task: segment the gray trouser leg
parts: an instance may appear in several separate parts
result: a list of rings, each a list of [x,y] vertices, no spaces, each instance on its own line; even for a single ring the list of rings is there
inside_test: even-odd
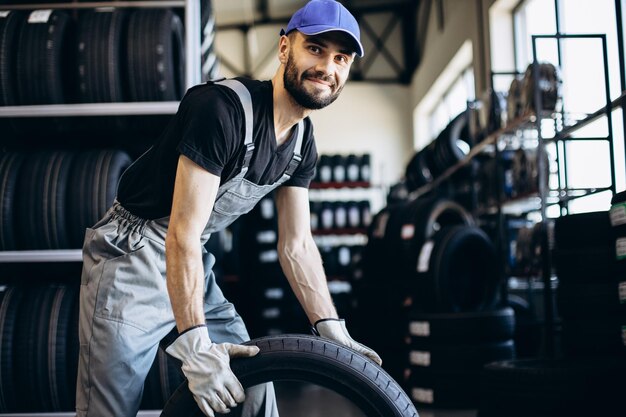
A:
[[[159,342],[174,325],[165,283],[164,268],[157,260],[163,256],[160,245],[131,231],[125,234],[118,231],[125,226],[114,220],[95,230],[89,230],[87,234],[80,294],[79,334],[80,344],[76,405],[78,417],[135,417],[139,408],[144,381],[156,354]],[[112,237],[119,240],[112,244]]]
[[[206,281],[207,286],[205,298],[205,316],[211,340],[217,343],[240,343],[250,340],[249,336],[242,319],[236,311],[233,305],[226,300],[221,290],[216,283],[214,273],[210,272]],[[245,390],[246,398],[244,403],[227,415],[230,417],[278,417],[274,387],[272,383],[258,385]],[[205,254],[205,271],[212,271],[214,260],[213,254]]]

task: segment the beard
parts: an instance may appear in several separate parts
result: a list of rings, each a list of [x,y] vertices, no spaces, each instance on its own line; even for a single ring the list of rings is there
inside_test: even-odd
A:
[[[334,102],[338,97],[344,86],[337,87],[336,79],[323,75],[322,73],[311,70],[307,70],[299,77],[291,51],[290,50],[283,77],[283,82],[286,89],[298,104],[304,108],[312,110],[318,110],[323,108]],[[331,83],[331,93],[327,95],[320,91],[314,92],[308,92],[303,83],[307,79],[319,79]]]

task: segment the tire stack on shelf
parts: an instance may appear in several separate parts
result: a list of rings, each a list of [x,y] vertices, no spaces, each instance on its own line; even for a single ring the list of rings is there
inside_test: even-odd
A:
[[[31,105],[141,101],[172,101],[181,99],[185,88],[183,29],[181,19],[170,9],[117,9],[112,7],[78,12],[76,19],[68,12],[62,10],[8,11],[0,12],[0,44],[10,46],[2,49],[0,76],[1,105]],[[160,132],[168,118],[154,117],[148,124],[137,120],[129,125],[128,120],[118,117],[91,117],[75,119],[61,118],[17,118],[10,120],[15,131],[20,137],[75,133],[107,134],[125,132],[130,126],[133,132]]]
[[[185,89],[185,58],[183,25],[178,11],[168,8],[117,8],[113,2],[110,7],[65,11],[60,9],[17,11],[0,9],[0,106],[76,104],[77,113],[83,104],[181,100]],[[131,157],[143,152],[150,145],[139,141],[145,136],[151,141],[162,131],[170,116],[145,116],[29,117],[0,118],[3,150],[0,159],[0,251],[25,250],[76,249],[82,246],[86,228],[97,222],[112,204],[121,174],[131,163]],[[0,287],[0,412],[38,412],[73,411],[78,357],[78,275],[65,274],[66,264],[43,263],[49,276],[33,276],[28,265],[19,263],[6,268]],[[147,379],[141,408],[159,410],[183,379],[178,366],[159,350]],[[215,28],[210,0],[201,0],[203,77],[214,78],[217,68],[213,43]],[[43,149],[34,153],[32,144]],[[123,149],[108,149],[119,144]],[[133,136],[130,142],[124,134]]]
[[[240,258],[242,262],[241,274],[242,290],[248,294],[249,302],[245,304],[246,308],[240,312],[247,322],[252,337],[308,331],[308,322],[292,291],[279,263],[277,247],[278,241],[278,224],[275,204],[272,194],[263,198],[252,211],[241,219],[241,238]]]
[[[370,200],[355,200],[349,195],[353,191],[362,191],[371,187],[371,162],[369,154],[324,154],[319,157],[314,180],[311,185],[311,229],[317,243],[328,280],[329,289],[339,315],[347,320],[350,327],[354,299],[353,285],[355,277],[361,272],[358,266],[362,256],[363,242],[359,237],[364,238],[371,221]]]
[[[563,216],[556,219],[554,226],[555,247],[552,254],[559,283],[556,296],[556,308],[561,319],[562,332],[561,345],[562,356],[552,359],[528,359],[493,363],[486,366],[481,382],[481,403],[478,417],[521,417],[617,415],[626,386],[623,376],[626,370],[626,349],[623,337],[625,320],[623,287],[615,259],[615,242],[616,230],[612,230],[609,212],[602,211]],[[616,212],[624,209],[616,207]]]
[[[543,312],[542,293],[533,282],[542,275],[541,223],[534,223],[524,218],[506,218],[505,222],[507,226],[507,261],[505,265],[505,274],[509,279],[507,303],[515,312],[516,322],[514,339],[518,358],[526,358],[539,356],[542,336],[543,321],[539,318],[544,316]]]
[[[457,408],[474,408],[478,406],[479,390],[475,381],[479,380],[483,365],[496,360],[513,358],[515,354],[513,337],[514,323],[514,314],[511,308],[498,308],[499,274],[495,250],[488,236],[479,228],[467,225],[457,225],[442,228],[422,244],[417,261],[416,280],[419,284],[414,295],[409,329],[411,335],[410,358],[411,371],[409,385],[413,399],[418,405]],[[449,335],[443,337],[429,331],[430,325],[448,327]],[[465,332],[474,326],[490,329],[496,328],[501,330],[474,334],[468,337]]]
[[[499,277],[493,245],[485,233],[474,225],[473,218],[459,205],[450,200],[432,197],[418,199],[409,203],[386,207],[374,217],[368,236],[368,243],[364,251],[363,278],[359,281],[357,297],[361,340],[379,352],[383,358],[383,366],[396,379],[404,382],[408,391],[414,393],[413,400],[420,405],[463,405],[463,391],[471,391],[473,387],[444,385],[443,392],[434,393],[433,389],[442,389],[434,380],[446,379],[449,375],[439,375],[423,365],[422,359],[431,353],[431,346],[435,355],[444,355],[454,347],[445,345],[449,340],[419,340],[420,334],[411,335],[412,327],[408,324],[426,317],[444,322],[450,320],[461,322],[465,314],[482,311],[486,316],[495,308]],[[472,371],[476,377],[482,365],[491,360],[511,357],[513,343],[510,336],[493,341],[505,347],[481,346],[468,347],[478,359],[467,359],[474,367]],[[483,345],[491,340],[484,338]],[[455,340],[457,345],[463,341]],[[407,380],[407,371],[411,371]]]
[[[624,293],[619,291],[626,286],[626,280],[620,272],[616,260],[615,236],[619,235],[619,225],[613,231],[608,211],[602,211],[564,216],[557,219],[555,223],[555,244],[554,258],[559,285],[557,293],[557,306],[562,322],[562,340],[564,353],[570,356],[597,356],[621,355],[626,357],[626,314]]]
[[[312,188],[316,188],[328,186],[340,187],[344,185],[350,187],[366,187],[370,186],[371,178],[371,158],[369,154],[358,155],[354,154],[343,155],[339,154],[321,154],[318,160],[316,170],[316,175],[312,184]]]
[[[0,176],[2,183],[0,194],[2,210],[0,214],[0,250],[57,249],[80,248],[83,242],[85,229],[98,221],[112,204],[115,196],[117,184],[123,172],[132,162],[128,153],[118,150],[75,152],[67,151],[42,151],[35,153],[7,152],[0,156]]]
[[[405,181],[408,192],[412,192],[431,182],[460,161],[469,153],[474,142],[469,129],[470,121],[469,112],[465,111],[455,117],[437,137],[433,142],[415,154],[409,162],[405,174]],[[469,173],[467,166],[454,175],[454,179],[464,180]]]
[[[0,413],[31,412],[72,411],[74,406],[78,356],[78,292],[75,286],[64,284],[31,285],[17,284],[8,284],[0,287],[0,352],[2,364],[0,375]]]

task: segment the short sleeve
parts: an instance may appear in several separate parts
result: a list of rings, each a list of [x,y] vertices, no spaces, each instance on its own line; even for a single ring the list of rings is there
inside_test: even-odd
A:
[[[177,151],[214,175],[221,176],[222,171],[229,160],[238,154],[240,141],[236,139],[241,137],[243,124],[239,121],[243,120],[241,104],[232,97],[232,93],[224,87],[207,84],[189,90],[181,102],[179,110],[180,118],[181,139],[177,147]]]
[[[305,119],[305,134],[303,142],[302,155],[303,159],[291,178],[283,186],[292,186],[305,188],[309,188],[312,179],[314,178],[318,155],[314,138],[313,130],[313,126],[309,118]]]

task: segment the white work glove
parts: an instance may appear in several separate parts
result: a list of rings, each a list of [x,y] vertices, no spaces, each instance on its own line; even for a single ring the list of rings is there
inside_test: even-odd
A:
[[[230,368],[230,359],[238,357],[249,357],[254,356],[259,352],[259,348],[255,346],[245,346],[227,343],[218,344],[211,342],[206,326],[198,326],[185,331],[170,345],[164,350],[170,355],[182,361],[182,370],[188,381],[188,386],[201,411],[209,417],[214,417],[216,413],[229,413],[231,408],[235,407],[245,399],[244,389]]]
[[[374,351],[366,346],[355,341],[349,334],[345,325],[345,320],[329,318],[330,319],[323,319],[316,322],[313,327],[314,332],[319,336],[332,340],[359,352],[374,361],[379,365],[381,365],[382,361],[379,355]]]

